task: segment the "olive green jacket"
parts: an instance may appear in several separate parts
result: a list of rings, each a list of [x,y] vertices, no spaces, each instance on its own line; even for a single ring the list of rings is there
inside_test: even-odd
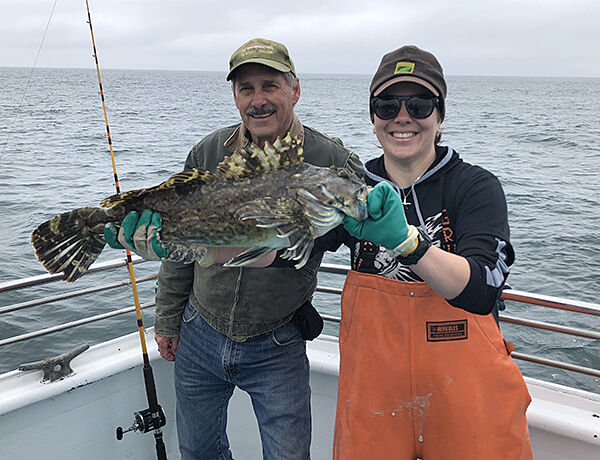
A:
[[[218,264],[203,269],[195,262],[191,264],[163,261],[159,272],[155,316],[155,334],[173,337],[178,335],[183,311],[188,300],[204,319],[215,329],[237,342],[272,330],[289,321],[295,310],[312,297],[317,283],[316,275],[323,255],[312,256],[301,269],[276,267],[258,268],[237,267],[226,268]],[[358,156],[345,148],[340,140],[330,138],[310,128],[303,127],[296,117],[289,132],[294,136],[303,136],[304,161],[319,166],[333,166],[350,168],[362,177],[363,168]],[[193,147],[188,156],[185,167],[215,171],[218,163],[226,156],[248,144],[249,140],[244,126],[241,124],[221,129],[209,135]]]

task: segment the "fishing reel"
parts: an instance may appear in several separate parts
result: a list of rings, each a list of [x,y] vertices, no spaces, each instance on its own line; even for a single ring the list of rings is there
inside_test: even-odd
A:
[[[154,430],[157,430],[166,425],[166,418],[161,406],[158,406],[158,412],[152,413],[150,408],[140,411],[134,413],[134,422],[128,429],[124,430],[120,426],[116,428],[116,436],[117,440],[122,440],[125,433],[132,431],[136,431],[144,434]]]

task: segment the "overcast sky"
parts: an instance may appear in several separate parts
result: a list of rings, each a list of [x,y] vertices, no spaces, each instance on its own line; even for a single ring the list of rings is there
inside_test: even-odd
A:
[[[491,75],[600,77],[600,0],[353,0],[339,1],[317,0],[242,1],[238,0],[89,0],[101,68],[203,70],[226,70],[231,53],[249,38],[262,37],[281,41],[288,47],[299,73],[346,73],[373,74],[383,54],[405,44],[415,44],[434,53],[442,64],[447,75]],[[0,0],[0,65],[32,68],[55,0]],[[93,67],[91,44],[85,0],[58,0],[37,65],[41,67]]]

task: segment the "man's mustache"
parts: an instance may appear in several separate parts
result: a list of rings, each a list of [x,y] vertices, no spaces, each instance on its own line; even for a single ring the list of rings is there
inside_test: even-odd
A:
[[[259,116],[271,114],[276,112],[277,108],[272,104],[266,104],[260,107],[252,106],[248,108],[244,113],[248,116]]]

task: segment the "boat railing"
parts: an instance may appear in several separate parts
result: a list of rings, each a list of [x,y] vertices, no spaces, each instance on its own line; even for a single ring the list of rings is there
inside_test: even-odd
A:
[[[504,300],[563,310],[593,316],[600,316],[600,305],[593,303],[537,294],[511,289],[505,289],[502,296]],[[26,301],[0,306],[0,317],[5,314],[54,302],[120,288],[131,285],[131,280],[120,281],[92,286]],[[0,348],[9,345],[110,318],[135,311],[135,307],[131,306],[37,330],[5,338],[0,338]],[[600,340],[600,332],[596,330],[562,325],[512,316],[500,313],[500,321],[530,328],[549,331],[594,340]],[[600,370],[575,364],[517,352],[512,352],[512,358],[596,377],[600,377]],[[62,274],[46,274],[0,283],[0,293],[34,287],[44,284],[60,281]],[[91,273],[111,270],[125,265],[123,258],[94,264],[88,269]],[[324,263],[320,269],[321,273],[345,275],[349,269],[349,266]],[[316,292],[338,295],[343,291],[339,288],[319,285]],[[157,278],[157,273],[136,278],[136,283],[148,282]],[[324,320],[333,323],[339,323],[341,318],[326,314],[321,314]],[[156,304],[152,301],[140,305],[142,309],[150,309]],[[134,264],[144,263],[142,259],[136,256],[133,258]]]

